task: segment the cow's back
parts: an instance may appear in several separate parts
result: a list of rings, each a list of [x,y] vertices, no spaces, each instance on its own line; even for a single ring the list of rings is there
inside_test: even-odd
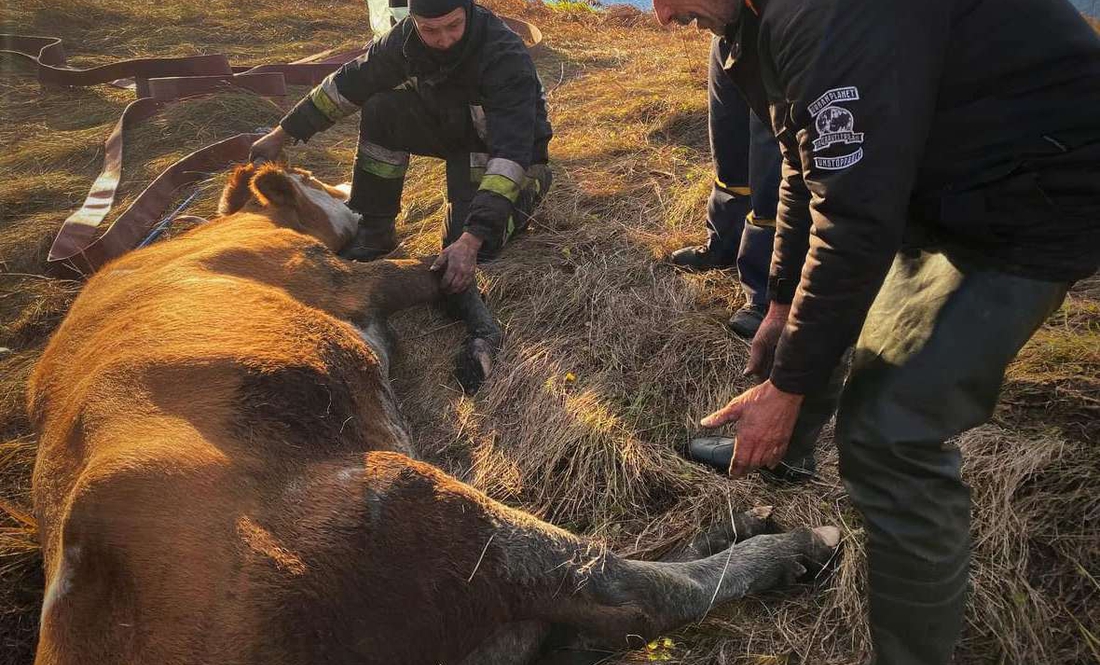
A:
[[[262,634],[262,614],[245,609],[299,565],[282,542],[286,534],[286,491],[318,465],[351,458],[369,449],[402,449],[404,435],[374,354],[353,327],[299,297],[317,285],[301,282],[327,278],[309,264],[317,244],[295,233],[243,233],[227,223],[126,256],[91,279],[48,345],[29,385],[29,411],[40,438],[33,489],[46,565],[47,586],[40,651],[41,662],[63,662],[56,647],[67,640],[103,636],[80,652],[124,659],[126,653],[190,655],[182,659],[209,663],[251,646],[237,636]],[[196,644],[158,643],[159,635],[206,635]]]

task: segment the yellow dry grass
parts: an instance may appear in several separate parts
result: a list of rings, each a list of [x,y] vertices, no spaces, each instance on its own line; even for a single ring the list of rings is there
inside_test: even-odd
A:
[[[547,38],[537,62],[549,95],[556,135],[551,147],[557,181],[533,228],[482,274],[482,284],[507,329],[498,372],[475,398],[463,397],[448,372],[460,329],[433,311],[408,311],[395,322],[403,340],[395,384],[416,441],[427,458],[499,499],[605,541],[622,553],[651,556],[728,509],[773,503],[786,524],[837,524],[845,532],[845,551],[835,574],[815,585],[771,593],[727,607],[653,651],[623,654],[617,663],[667,656],[678,663],[861,663],[868,652],[861,525],[836,475],[836,456],[827,435],[820,446],[821,480],[803,488],[777,489],[754,479],[733,482],[682,460],[680,453],[698,417],[748,385],[741,377],[747,347],[724,330],[723,319],[742,299],[730,274],[684,275],[657,260],[672,248],[700,239],[709,177],[705,114],[706,38],[683,30],[663,31],[650,22],[499,0],[493,6],[538,22]],[[975,502],[974,582],[959,663],[1094,663],[1100,634],[1100,539],[1095,526],[1100,510],[1100,279],[1082,283],[1009,371],[1005,403],[994,423],[961,437]],[[128,96],[105,86],[79,90],[40,90],[24,68],[0,62],[0,344],[0,664],[31,660],[42,583],[29,490],[35,447],[22,407],[24,383],[34,361],[81,285],[42,276],[46,250],[63,217],[80,202],[100,166],[102,141]],[[98,64],[122,57],[224,52],[240,63],[283,61],[365,40],[365,8],[359,1],[239,3],[222,0],[135,3],[116,0],[31,1],[5,7],[3,31],[64,36],[74,64]],[[272,101],[239,93],[177,104],[128,135],[120,209],[167,163],[213,140],[275,122],[294,99]],[[406,253],[423,254],[437,250],[443,171],[440,164],[419,159],[411,171],[400,229]],[[348,121],[293,152],[293,159],[331,181],[346,179],[354,152],[356,123]],[[189,213],[212,214],[221,180],[214,176]]]

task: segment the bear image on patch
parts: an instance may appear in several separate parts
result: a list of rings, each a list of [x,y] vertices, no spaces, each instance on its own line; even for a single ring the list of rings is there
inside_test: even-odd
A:
[[[819,111],[815,119],[815,127],[817,131],[818,138],[813,141],[813,151],[817,152],[838,143],[851,144],[862,143],[864,135],[853,131],[855,123],[854,115],[848,109],[837,106],[827,106]]]
[[[842,132],[851,132],[854,126],[854,117],[848,110],[841,107],[834,107],[825,108],[818,116],[816,120],[816,127],[820,135]]]

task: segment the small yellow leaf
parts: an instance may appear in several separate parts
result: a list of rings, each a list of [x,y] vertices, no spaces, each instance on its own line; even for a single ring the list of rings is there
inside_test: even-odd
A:
[[[666,648],[673,648],[675,645],[673,641],[669,638],[666,637],[661,639],[661,645]]]
[[[646,649],[650,651],[655,651],[658,647],[658,642],[655,640],[650,642],[646,645]]]
[[[570,382],[574,382],[576,379],[576,375],[571,372],[567,372],[565,375],[565,381]]]

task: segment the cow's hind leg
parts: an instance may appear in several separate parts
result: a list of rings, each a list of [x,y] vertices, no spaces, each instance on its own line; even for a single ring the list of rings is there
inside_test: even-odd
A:
[[[568,583],[577,584],[577,593],[554,599],[547,611],[552,620],[569,623],[611,647],[638,647],[646,640],[690,622],[700,620],[713,608],[747,595],[790,583],[806,573],[827,564],[839,542],[839,531],[833,527],[819,527],[814,529],[802,528],[786,533],[761,535],[739,543],[723,552],[698,560],[682,562],[649,562],[628,560],[606,555],[586,566],[571,568]],[[641,638],[632,643],[630,637]]]
[[[624,559],[598,545],[494,501],[432,467],[389,453],[369,453],[364,478],[379,504],[370,542],[382,548],[376,554],[390,566],[415,564],[416,574],[388,580],[395,597],[405,597],[416,606],[450,607],[446,617],[426,617],[435,630],[472,642],[464,656],[486,642],[504,624],[531,621],[572,626],[615,650],[636,645],[629,636],[648,639],[702,617],[714,606],[796,579],[808,569],[826,564],[839,540],[839,531],[829,527],[755,536],[714,555],[693,561],[649,562]],[[415,615],[404,618],[399,627],[421,635],[428,627],[417,625]]]
[[[663,562],[681,562],[701,559],[726,550],[733,545],[759,535],[778,532],[779,528],[772,518],[772,506],[763,506],[739,513],[731,513],[717,520],[707,529],[701,532],[689,541],[667,552],[659,559]],[[545,655],[537,661],[538,665],[595,665],[606,660],[610,654],[606,649],[600,649],[598,643],[587,637],[584,632],[565,626],[558,626],[548,639],[544,650]]]

